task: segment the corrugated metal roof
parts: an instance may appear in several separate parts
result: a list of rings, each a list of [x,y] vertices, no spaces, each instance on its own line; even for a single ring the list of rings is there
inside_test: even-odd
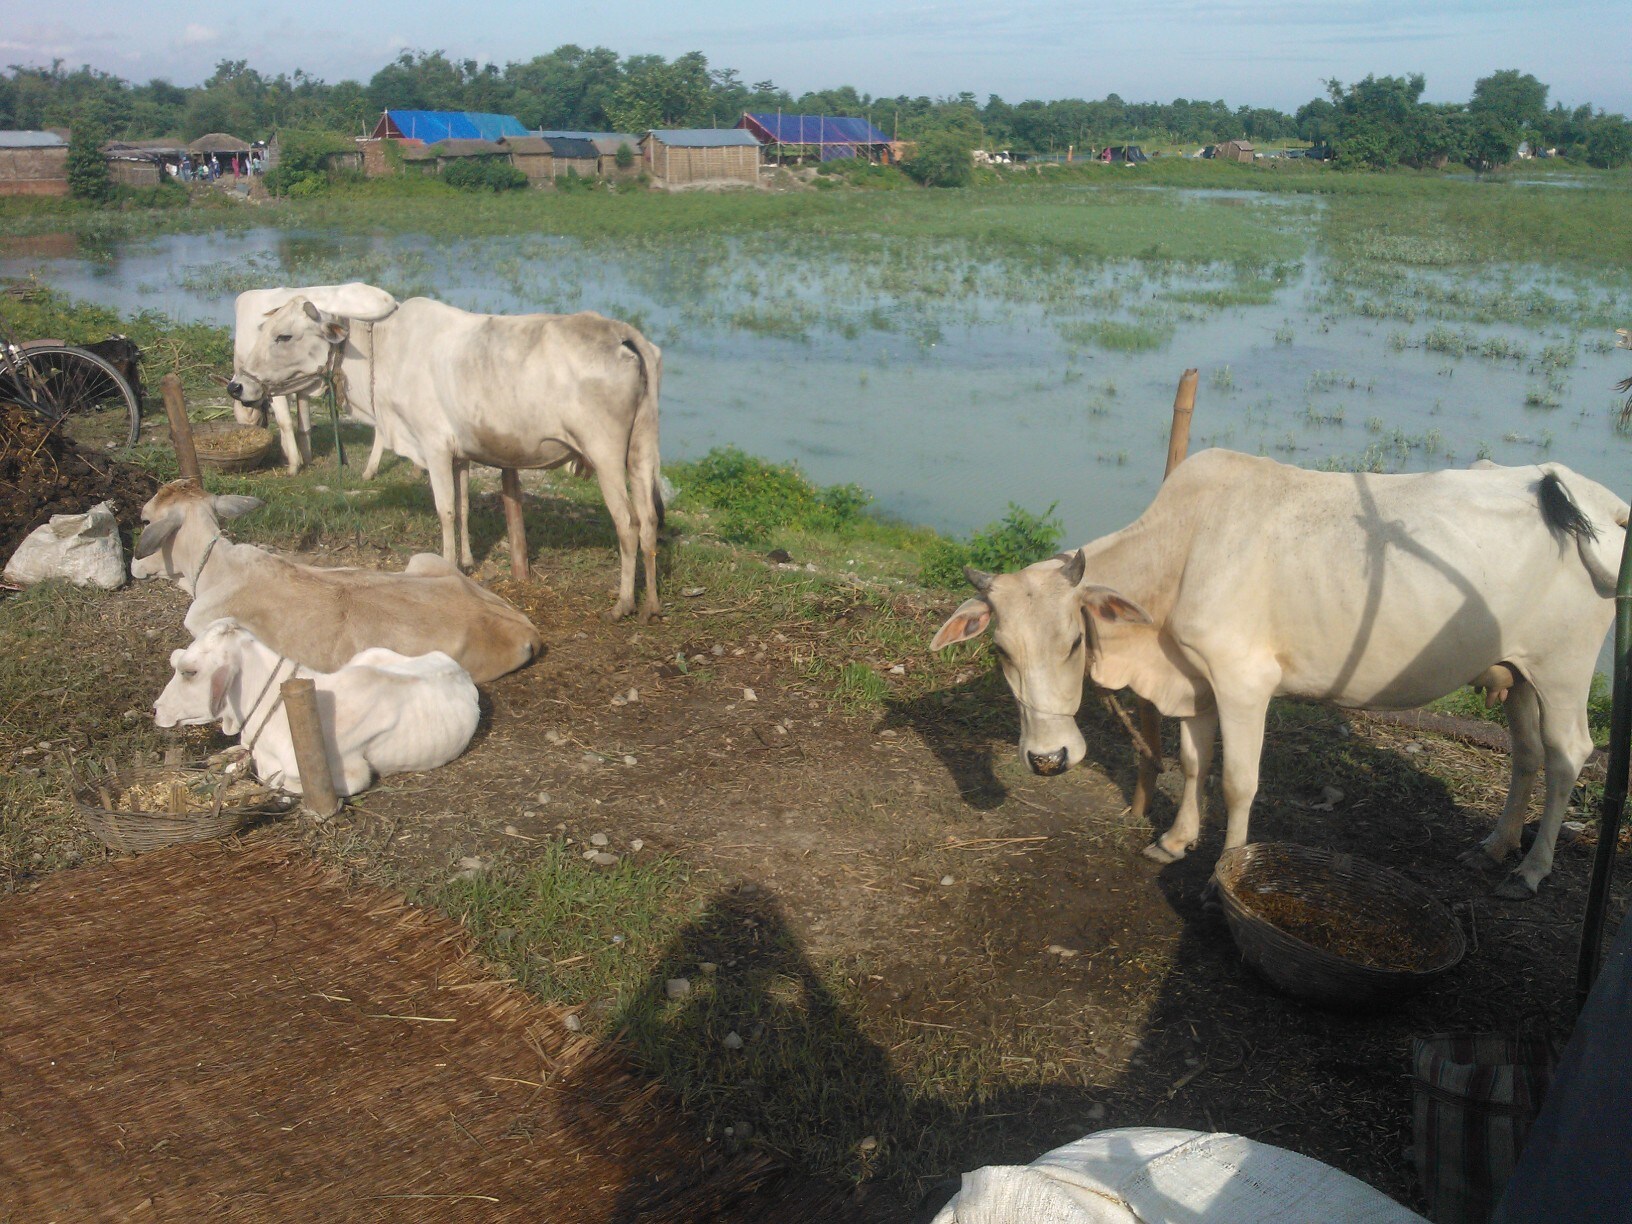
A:
[[[594,144],[586,139],[563,137],[545,137],[555,156],[560,158],[589,159],[597,158],[598,152]]]
[[[654,129],[648,134],[654,139],[670,147],[718,147],[751,146],[757,148],[760,142],[748,131],[736,128],[728,129],[676,129],[666,130]]]
[[[863,117],[793,115],[773,113],[745,113],[738,126],[747,127],[752,124],[763,130],[765,140],[787,144],[888,144],[890,139]]]
[[[68,142],[54,132],[25,130],[0,130],[0,148],[30,148],[63,146]]]
[[[475,112],[452,112],[388,109],[384,115],[402,136],[419,139],[431,144],[451,139],[474,139],[491,141],[510,136],[525,136],[531,134],[519,120],[509,115]]]

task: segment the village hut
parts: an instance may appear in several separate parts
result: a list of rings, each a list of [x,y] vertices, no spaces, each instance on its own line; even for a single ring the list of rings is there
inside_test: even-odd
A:
[[[61,134],[50,131],[11,131],[0,131],[0,196],[19,195],[66,196],[69,192],[67,172],[68,143]]]
[[[155,187],[164,179],[166,158],[158,149],[143,148],[139,145],[110,141],[102,147],[108,163],[110,180],[116,185],[137,188]],[[168,147],[170,142],[153,142]],[[177,162],[182,151],[178,148],[176,154]]]
[[[504,142],[479,139],[446,139],[431,147],[430,152],[434,157],[438,173],[445,171],[448,166],[462,160],[497,157],[509,161],[509,150]]]
[[[451,139],[497,141],[502,138],[519,137],[533,134],[514,116],[483,112],[389,109],[383,112],[369,139],[419,140],[430,146]]]
[[[247,154],[251,149],[250,143],[229,134],[216,132],[206,134],[191,142],[187,147],[188,152],[196,156]]]
[[[553,181],[555,155],[549,141],[537,136],[507,137],[500,142],[509,152],[511,164],[522,171],[532,187]]]
[[[642,168],[640,164],[641,150],[639,137],[624,133],[571,130],[543,130],[537,134],[550,141],[558,138],[588,141],[595,146],[597,161],[596,173],[602,178],[631,177],[639,173]],[[627,170],[620,170],[616,163],[618,149],[628,147],[634,159]]]
[[[1234,140],[1218,145],[1215,154],[1216,159],[1249,164],[1254,161],[1255,148],[1251,142],[1244,140]]]
[[[641,141],[642,159],[653,178],[672,188],[708,182],[739,182],[758,185],[760,143],[749,131],[734,129],[690,129],[652,130]]]
[[[587,139],[567,137],[542,137],[553,152],[553,176],[556,181],[572,176],[583,178],[596,178],[599,155],[595,145]]]

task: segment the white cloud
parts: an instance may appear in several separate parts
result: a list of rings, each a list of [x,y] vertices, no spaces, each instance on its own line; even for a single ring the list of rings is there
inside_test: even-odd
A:
[[[196,23],[191,23],[184,28],[180,40],[183,45],[190,46],[205,45],[219,40],[220,34],[218,30]]]

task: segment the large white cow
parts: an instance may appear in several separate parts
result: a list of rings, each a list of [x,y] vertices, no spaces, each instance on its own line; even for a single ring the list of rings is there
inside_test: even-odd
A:
[[[238,734],[251,750],[257,776],[268,785],[299,794],[304,792],[286,709],[282,706],[280,684],[299,675],[312,679],[335,792],[347,796],[365,789],[375,776],[437,768],[463,753],[479,724],[479,697],[471,677],[449,656],[439,651],[411,658],[385,648],[364,649],[333,673],[314,673],[266,646],[235,620],[228,618],[212,622],[189,647],[171,653],[173,676],[153,706],[158,727],[219,723],[226,734]]]
[[[212,496],[189,480],[164,484],[142,509],[144,527],[130,568],[134,578],[169,577],[194,597],[183,624],[196,636],[218,619],[231,616],[282,655],[324,672],[333,671],[365,648],[385,647],[411,657],[442,650],[483,683],[523,666],[542,651],[542,637],[524,614],[435,554],[415,554],[403,573],[305,566],[248,544],[233,544],[222,536],[220,519],[237,517],[262,505],[258,499],[237,495]]]
[[[1246,844],[1269,701],[1282,693],[1357,708],[1409,708],[1437,699],[1504,663],[1519,679],[1506,702],[1513,744],[1511,790],[1499,824],[1469,861],[1500,865],[1519,845],[1524,813],[1539,770],[1546,765],[1546,810],[1533,848],[1498,891],[1510,897],[1532,896],[1548,871],[1570,791],[1591,747],[1585,707],[1596,656],[1613,616],[1614,568],[1623,545],[1627,506],[1608,490],[1558,464],[1407,475],[1317,473],[1216,449],[1181,463],[1136,523],[1078,550],[1005,576],[965,571],[980,595],[961,606],[935,636],[932,650],[973,638],[991,626],[1000,663],[1019,706],[1021,756],[1037,774],[1054,775],[1081,761],[1086,747],[1075,721],[1085,673],[1105,689],[1130,688],[1181,723],[1182,798],[1174,825],[1145,852],[1162,863],[1181,858],[1199,837],[1201,781],[1209,770],[1215,733],[1222,730],[1228,849]]]
[[[357,281],[341,285],[253,290],[240,294],[235,303],[234,356],[234,378],[227,388],[235,400],[234,413],[240,424],[264,424],[268,404],[279,432],[289,473],[294,476],[311,458],[309,396],[317,387],[291,395],[262,396],[245,400],[239,377],[263,321],[269,314],[298,296],[315,303],[322,309],[355,322],[374,323],[396,310],[396,300],[384,291]],[[371,477],[379,462],[378,440],[364,477]]]
[[[298,297],[267,316],[241,368],[234,394],[242,400],[312,390],[335,364],[351,413],[374,422],[378,442],[427,470],[443,531],[443,556],[473,566],[468,525],[468,465],[473,462],[508,469],[556,467],[567,463],[594,468],[617,532],[621,555],[620,593],[607,618],[617,619],[633,611],[637,553],[644,557],[646,587],[642,620],[660,611],[656,582],[656,540],[662,514],[658,443],[658,398],[662,354],[637,329],[595,314],[510,316],[472,314],[428,299],[412,298],[372,325],[367,354],[352,343],[348,319]]]

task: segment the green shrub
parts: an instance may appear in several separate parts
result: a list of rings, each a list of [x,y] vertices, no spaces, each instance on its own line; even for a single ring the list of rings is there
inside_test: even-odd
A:
[[[81,107],[71,131],[67,161],[67,171],[70,193],[74,198],[104,204],[113,198],[114,188],[106,158],[101,148],[107,137],[104,108],[94,100]]]
[[[911,177],[926,187],[956,187],[968,185],[973,177],[972,143],[966,135],[957,131],[948,130],[926,134],[920,139],[912,156],[901,167]]]
[[[449,185],[462,190],[499,192],[527,188],[528,180],[524,172],[497,157],[460,158],[441,173],[442,180]]]
[[[966,584],[962,567],[969,565],[991,572],[1009,572],[1043,559],[1057,552],[1063,526],[1054,513],[1055,503],[1040,515],[1035,515],[1011,502],[1005,516],[965,540],[937,539],[923,549],[919,578],[925,586],[953,590]]]
[[[691,498],[720,512],[716,523],[719,536],[732,542],[758,544],[766,542],[774,529],[785,528],[844,533],[862,524],[872,497],[853,483],[821,488],[811,483],[794,464],[773,464],[733,447],[716,448],[695,463],[675,465],[670,470]]]

